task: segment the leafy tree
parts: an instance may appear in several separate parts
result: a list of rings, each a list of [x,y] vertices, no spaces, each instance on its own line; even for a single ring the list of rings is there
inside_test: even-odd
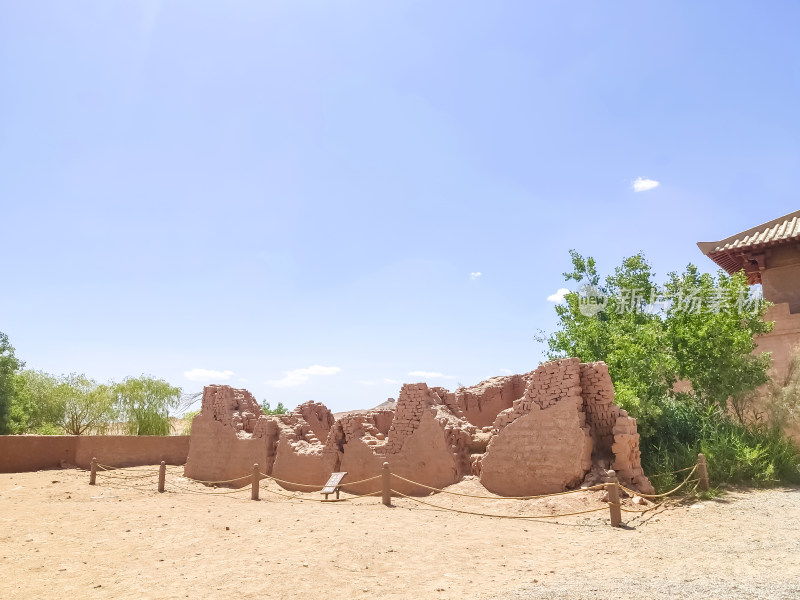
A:
[[[182,393],[180,388],[171,386],[167,381],[149,376],[143,375],[136,378],[130,377],[119,383],[113,385],[113,392],[116,398],[116,404],[119,415],[125,423],[125,430],[128,435],[169,435],[171,428],[169,417],[170,409],[176,409],[180,404]]]
[[[17,358],[6,334],[0,331],[0,434],[6,434],[10,433],[9,413],[15,394],[15,373],[25,364]]]
[[[106,428],[115,415],[114,396],[109,386],[100,384],[82,374],[73,374],[61,378],[55,391],[57,398],[53,401],[62,404],[63,410],[60,423],[66,433],[70,435],[80,435],[91,432],[102,433]]]
[[[565,295],[566,303],[556,306],[560,329],[551,334],[538,337],[548,345],[548,358],[576,356],[585,361],[605,361],[608,365],[619,403],[639,419],[641,433],[645,436],[652,434],[665,400],[676,395],[673,389],[679,379],[691,383],[690,399],[705,407],[725,409],[729,397],[746,393],[767,381],[768,355],[753,355],[754,335],[770,331],[772,325],[763,321],[766,303],[750,303],[749,287],[743,273],[730,276],[721,271],[715,276],[700,273],[690,264],[682,274],[670,273],[665,286],[658,286],[650,265],[641,253],[627,258],[601,283],[595,260],[571,250],[573,270],[564,274],[566,280],[580,282],[579,290]],[[599,313],[586,309],[592,296],[601,299]]]
[[[701,307],[708,306],[713,310],[685,310],[674,302],[667,312],[665,320],[667,338],[671,344],[678,377],[691,383],[693,396],[706,408],[728,408],[728,399],[745,394],[770,381],[767,372],[771,361],[769,353],[752,354],[757,348],[753,336],[771,331],[772,324],[764,321],[763,316],[767,307],[765,303],[755,306],[749,300],[749,287],[743,272],[730,276],[720,270],[715,278],[709,274],[700,274],[694,265],[689,265],[683,274],[670,273],[666,288],[674,298],[691,298]]]
[[[653,271],[642,254],[629,257],[601,282],[594,259],[570,251],[574,271],[564,274],[567,280],[580,282],[578,291],[566,294],[565,303],[556,307],[560,327],[550,335],[541,334],[538,339],[547,344],[549,359],[575,355],[584,361],[606,361],[614,384],[617,402],[638,420],[643,465],[647,473],[663,473],[693,465],[699,451],[709,459],[710,477],[714,482],[745,482],[757,485],[800,481],[800,451],[773,422],[746,421],[743,416],[756,388],[768,381],[769,354],[755,354],[754,336],[770,331],[773,325],[762,320],[768,304],[753,300],[744,274],[701,274],[690,264],[682,274],[670,273],[664,286],[656,286]],[[800,355],[792,363],[786,381],[768,386],[774,399],[767,404],[784,421],[797,414],[800,401]],[[657,477],[652,483],[664,490],[677,486],[677,474]],[[679,391],[681,381],[689,384],[688,391]],[[732,413],[740,416],[738,422],[731,417]]]
[[[63,383],[59,378],[40,371],[24,370],[17,373],[15,377],[16,394],[10,410],[10,428],[13,433],[33,432],[51,434],[60,433],[64,414],[64,395],[59,387]]]
[[[279,415],[288,413],[288,409],[280,401],[277,405],[275,409],[271,409],[269,402],[268,403],[266,400],[261,403],[261,408],[264,414],[269,415]]]

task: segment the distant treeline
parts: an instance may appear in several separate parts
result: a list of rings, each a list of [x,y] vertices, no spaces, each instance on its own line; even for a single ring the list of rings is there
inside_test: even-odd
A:
[[[99,383],[83,374],[56,375],[24,368],[24,362],[17,358],[7,336],[0,331],[0,434],[16,434],[25,433],[78,435],[106,433],[111,427],[129,435],[169,435],[171,431],[170,412],[185,407],[186,403],[181,388],[170,385],[167,381],[146,375],[126,378],[119,382]],[[188,397],[189,402],[196,400],[197,394]]]

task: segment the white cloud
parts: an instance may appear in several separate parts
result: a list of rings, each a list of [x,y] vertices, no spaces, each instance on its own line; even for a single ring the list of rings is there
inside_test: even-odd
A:
[[[559,288],[555,293],[548,296],[547,299],[548,301],[558,303],[563,302],[567,293],[571,291],[565,288]]]
[[[428,379],[433,379],[437,378],[442,379],[455,379],[455,376],[444,375],[443,373],[439,372],[417,371],[414,371],[407,373],[411,376],[416,377],[420,377]]]
[[[184,376],[189,380],[201,382],[222,381],[228,381],[235,373],[229,370],[222,371],[202,369],[200,368],[195,368],[184,372]]]
[[[329,367],[318,365],[313,365],[306,368],[302,368],[284,372],[284,378],[277,380],[270,380],[266,383],[276,387],[289,387],[299,385],[308,381],[311,376],[324,375],[332,375],[341,372],[340,367]]]
[[[659,186],[661,182],[654,180],[638,177],[633,183],[633,187],[634,191],[639,192],[647,191],[655,188]]]
[[[480,272],[471,272],[470,274],[470,278],[471,280],[475,280],[481,276],[483,274]]]
[[[512,373],[514,372],[509,369],[505,368],[501,368],[500,371],[506,374],[514,374]]]

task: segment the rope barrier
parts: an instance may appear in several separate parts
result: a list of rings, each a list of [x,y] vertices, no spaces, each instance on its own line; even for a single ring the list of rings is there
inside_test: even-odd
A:
[[[298,487],[315,488],[323,489],[326,485],[314,484],[302,484],[283,480],[261,472],[258,473],[263,477],[261,478],[272,480],[276,482]],[[351,486],[375,480],[381,477],[381,475],[376,475],[376,476],[352,482],[342,483],[338,484],[338,487]]]
[[[377,475],[372,477],[360,480],[353,482],[344,482],[338,485],[341,487],[355,485],[375,480],[381,477],[381,475]]]
[[[426,502],[410,496],[401,493],[396,490],[392,489],[391,492],[400,496],[418,503],[433,507],[442,510],[478,516],[512,519],[527,519],[554,518],[578,515],[607,510],[606,506],[601,507],[584,511],[553,515],[538,515],[532,516],[516,515],[501,515],[475,512],[445,507]]]
[[[585,488],[556,493],[531,496],[506,496],[500,497],[468,494],[450,491],[430,486],[414,481],[413,481],[392,473],[391,475],[408,483],[439,492],[448,494],[476,498],[498,500],[526,500],[543,498],[597,490],[604,489],[605,484],[601,484]]]
[[[250,474],[244,476],[233,479],[216,481],[209,481],[194,479],[189,477],[183,476],[183,478],[197,483],[209,485],[213,485],[225,483],[231,483],[251,478]]]
[[[687,471],[696,468],[697,465],[693,465],[695,466],[691,466],[681,469],[675,471],[656,474],[651,475],[647,475],[648,478],[653,477],[658,477],[675,474],[678,473]]]
[[[112,488],[119,487],[130,489],[140,493],[147,493],[147,489],[152,489],[152,486],[138,486],[117,482],[113,482],[108,486]]]
[[[291,499],[314,502],[327,503],[344,502],[366,497],[373,496],[381,494],[381,491],[372,492],[367,494],[359,495],[348,498],[331,499],[327,500],[315,498],[306,498],[295,495],[279,492],[266,487],[262,490],[270,493]]]
[[[158,472],[156,472],[140,475],[112,475],[107,472],[99,472],[96,474],[109,479],[125,479],[130,480],[150,478],[158,476]]]
[[[632,495],[636,495],[640,496],[644,498],[658,498],[668,496],[670,495],[682,487],[688,482],[690,478],[697,468],[696,464],[685,480],[675,488],[667,492],[660,494],[646,494],[639,492],[634,491],[629,489],[621,484],[617,484],[621,489]]]
[[[117,486],[144,493],[152,487],[152,481],[146,484],[143,480],[159,476],[158,472],[125,472],[124,468],[95,463],[100,470],[96,472],[113,486]],[[588,510],[551,515],[503,515],[479,512],[447,507],[427,502],[392,489],[391,493],[416,503],[440,510],[483,517],[507,519],[542,519],[574,516],[607,510],[608,505]],[[514,496],[502,497],[456,492],[434,487],[391,473],[397,479],[435,492],[470,498],[498,500],[531,500],[606,489],[609,484],[603,484],[562,492],[529,496]],[[670,496],[689,483],[696,483],[691,493],[699,486],[699,479],[690,479],[700,465],[696,464],[692,467],[650,476],[655,477],[690,471],[684,481],[670,491],[659,494],[646,494],[632,490],[619,483],[614,483],[617,487],[631,495],[652,499]],[[293,500],[327,503],[344,502],[383,494],[380,490],[365,494],[333,499],[319,499],[281,492],[265,486],[262,491]],[[203,491],[193,490],[169,481],[167,490],[174,493],[182,492],[200,495],[218,495],[231,496],[235,499],[244,499],[233,495],[251,491],[251,487],[246,485],[237,489],[222,491]],[[323,489],[325,485],[313,484],[304,484],[281,479],[259,471],[260,478],[289,486],[308,488]],[[200,480],[181,475],[181,479],[203,485],[213,485],[237,482],[253,478],[251,473],[234,479],[211,481]],[[624,507],[621,503],[617,503],[620,511],[642,515],[663,506],[664,501],[642,510]],[[346,488],[380,479],[382,474],[360,480],[339,484],[338,488]],[[173,469],[182,469],[178,465]],[[122,471],[118,475],[113,471]]]

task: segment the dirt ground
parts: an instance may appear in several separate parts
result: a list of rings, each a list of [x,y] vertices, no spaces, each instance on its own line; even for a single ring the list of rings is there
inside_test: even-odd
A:
[[[169,467],[167,493],[155,492],[155,466],[126,471],[140,479],[109,479],[99,475],[97,486],[88,486],[88,473],[74,469],[0,475],[0,598],[102,599],[107,598],[435,598],[637,598],[800,598],[800,490],[793,488],[731,492],[715,500],[664,506],[642,516],[623,512],[624,528],[610,528],[607,510],[577,516],[534,520],[489,518],[451,512],[399,498],[388,509],[376,497],[322,505],[316,492],[289,499],[266,490],[283,491],[272,483],[262,482],[262,501],[250,501],[249,490],[213,497],[207,488],[180,478],[181,468]],[[604,507],[598,491],[544,500],[498,501],[440,495],[423,499],[438,506],[509,515],[553,514]],[[491,496],[472,478],[447,489]]]

